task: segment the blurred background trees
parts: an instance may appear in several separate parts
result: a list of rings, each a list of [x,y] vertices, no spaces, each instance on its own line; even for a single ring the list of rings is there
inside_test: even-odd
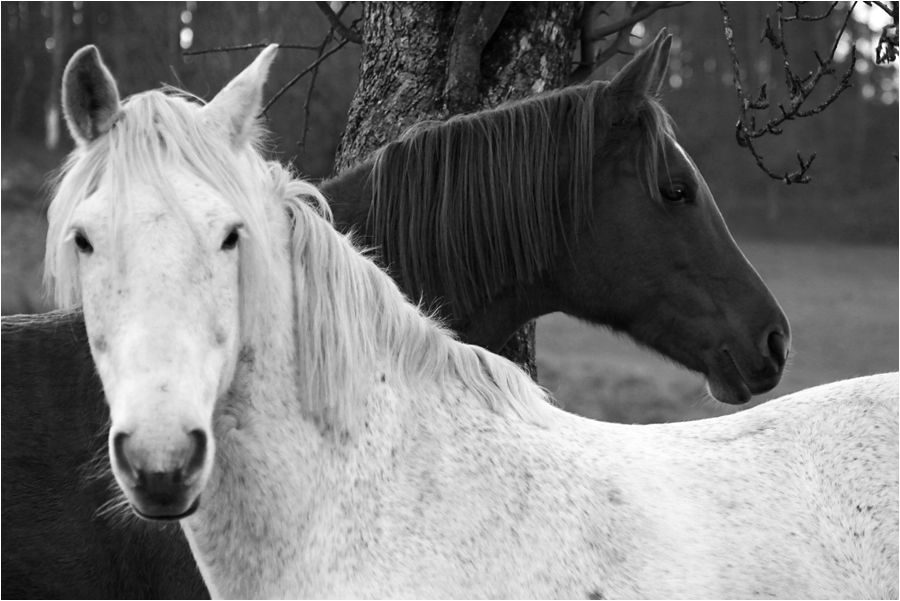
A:
[[[665,101],[680,128],[680,139],[704,172],[731,226],[754,234],[897,242],[897,65],[875,65],[875,46],[887,17],[881,9],[859,2],[837,53],[838,71],[848,58],[851,41],[860,51],[851,89],[824,113],[806,123],[789,123],[783,136],[758,143],[767,163],[793,170],[797,153],[818,152],[810,186],[785,186],[761,174],[748,153],[735,145],[733,131],[738,112],[732,82],[732,70],[719,9],[716,3],[690,3],[655,13],[635,25],[623,50],[633,50],[664,26],[675,36]],[[4,197],[29,169],[39,171],[69,149],[71,143],[62,129],[58,107],[58,90],[62,67],[73,51],[85,43],[98,44],[118,78],[123,96],[165,83],[183,88],[207,99],[252,58],[254,50],[183,57],[184,50],[258,42],[317,43],[328,29],[328,21],[313,3],[197,2],[3,2],[2,136]],[[307,79],[288,91],[268,112],[275,150],[307,176],[318,178],[330,175],[359,75],[360,45],[350,44],[323,63],[310,100],[310,123],[305,145],[300,147]],[[768,14],[774,17],[774,3],[730,3],[729,7],[747,91],[767,82],[770,99],[784,93],[779,52],[760,41]],[[847,8],[841,5],[825,22],[797,24],[791,31],[792,57],[798,70],[815,68],[814,50],[826,53]],[[310,51],[283,50],[271,78],[274,91],[315,58]],[[602,65],[599,73],[609,79],[629,57],[620,54]],[[348,22],[359,16],[360,6],[353,4],[343,19]],[[810,3],[809,13],[823,12],[828,3]]]

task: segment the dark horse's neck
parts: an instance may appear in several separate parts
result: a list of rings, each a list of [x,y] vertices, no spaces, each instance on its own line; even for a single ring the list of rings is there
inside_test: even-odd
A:
[[[443,304],[441,291],[424,290],[423,305],[428,309],[434,309],[459,336],[463,342],[484,347],[497,353],[515,332],[529,321],[558,309],[558,300],[549,281],[541,280],[532,283],[513,284],[496,292],[490,301],[470,313],[456,317]],[[374,247],[371,229],[368,218],[373,196],[373,191],[370,177],[374,163],[372,159],[345,170],[335,177],[321,183],[320,188],[328,199],[333,213],[336,228],[343,233],[354,232],[357,240],[365,247]],[[409,290],[403,290],[408,296],[412,296]]]
[[[320,190],[327,198],[332,211],[336,228],[340,231],[345,233],[354,232],[359,243],[366,247],[371,247],[372,239],[367,223],[369,211],[373,196],[370,177],[375,161],[369,160],[346,169],[336,176],[321,183]]]

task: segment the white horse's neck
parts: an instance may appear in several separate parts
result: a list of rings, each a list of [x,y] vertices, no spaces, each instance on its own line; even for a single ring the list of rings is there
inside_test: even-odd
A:
[[[272,313],[283,317],[269,320],[261,343],[245,352],[229,398],[221,399],[215,422],[217,449],[215,468],[196,515],[182,522],[206,581],[214,595],[230,597],[279,596],[303,589],[316,590],[315,574],[327,573],[326,557],[338,557],[367,537],[369,525],[375,522],[369,500],[379,498],[385,473],[396,469],[396,454],[405,453],[408,440],[429,441],[427,430],[448,419],[447,401],[453,402],[453,418],[478,423],[496,417],[480,397],[468,390],[455,369],[437,369],[426,364],[418,375],[405,368],[421,358],[395,354],[403,343],[394,338],[409,334],[413,345],[432,345],[431,354],[460,351],[479,370],[497,368],[492,377],[508,377],[537,397],[537,388],[529,382],[516,382],[519,375],[482,350],[472,351],[446,339],[442,331],[407,305],[392,283],[375,282],[370,292],[388,298],[355,298],[359,317],[349,338],[367,340],[370,356],[355,357],[351,373],[343,374],[348,390],[357,395],[342,416],[325,417],[302,398],[317,386],[307,386],[304,363],[298,360],[297,336],[308,335],[309,326],[284,327],[293,320],[296,293],[291,284],[301,266],[283,243],[276,258],[271,301]],[[386,278],[353,251],[346,257],[361,278]],[[417,331],[405,333],[403,323],[385,325],[367,314],[392,303],[393,317]],[[324,243],[333,245],[329,253],[352,251],[347,242],[329,231]],[[297,314],[307,309],[301,299]]]
[[[271,560],[260,552],[257,544],[240,547],[249,533],[255,533],[257,543],[286,535],[290,531],[280,527],[282,517],[267,508],[277,508],[289,497],[289,506],[302,507],[310,505],[288,474],[292,469],[298,474],[305,473],[302,466],[308,461],[315,461],[312,450],[320,435],[302,419],[295,361],[294,328],[290,327],[294,306],[290,257],[286,244],[275,245],[269,296],[269,311],[281,319],[260,320],[261,335],[252,337],[256,342],[243,348],[233,385],[227,397],[219,400],[214,418],[214,432],[217,444],[214,468],[196,514],[182,524],[212,597],[250,597],[250,590],[260,590],[256,579],[268,577],[261,567]],[[247,587],[247,594],[239,594],[242,581]],[[273,500],[271,504],[259,502],[266,498]],[[283,439],[294,444],[278,445]]]

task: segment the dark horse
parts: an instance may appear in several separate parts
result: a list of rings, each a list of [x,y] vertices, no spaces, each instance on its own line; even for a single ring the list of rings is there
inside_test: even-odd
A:
[[[776,386],[781,376],[790,344],[788,323],[775,300],[734,243],[697,168],[674,139],[669,118],[656,99],[668,60],[669,40],[662,35],[612,81],[563,90],[444,123],[422,125],[376,153],[373,159],[322,185],[342,231],[354,229],[374,247],[407,294],[439,308],[464,340],[497,350],[523,322],[555,310],[614,328],[708,378],[711,393],[722,402],[739,403]],[[2,593],[4,597],[190,598],[208,595],[177,525],[160,527],[125,515],[106,462],[108,413],[90,355],[82,315],[77,311],[2,319],[2,519]],[[64,102],[69,125],[84,146],[104,131],[82,125],[102,123],[102,110],[116,86],[93,48],[80,51],[66,70]],[[127,101],[116,118],[129,118]]]

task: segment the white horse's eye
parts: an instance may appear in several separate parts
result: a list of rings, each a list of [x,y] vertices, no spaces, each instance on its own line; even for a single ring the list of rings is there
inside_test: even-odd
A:
[[[233,250],[237,245],[239,239],[239,235],[238,228],[233,228],[223,242],[221,248],[223,250]]]
[[[93,251],[93,247],[92,245],[84,233],[79,231],[74,234],[74,241],[79,251],[85,254],[91,254]]]

